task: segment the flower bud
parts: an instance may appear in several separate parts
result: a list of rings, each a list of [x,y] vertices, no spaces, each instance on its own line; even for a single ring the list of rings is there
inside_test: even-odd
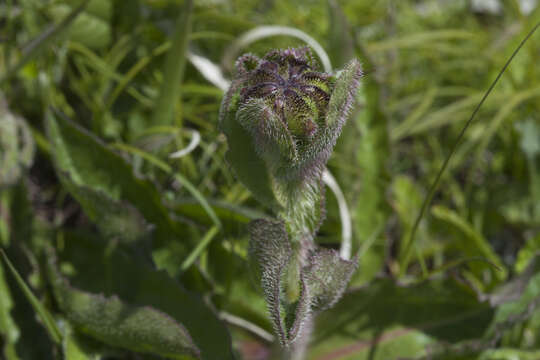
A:
[[[318,71],[319,67],[309,48],[302,48],[271,51],[261,58],[251,54],[244,55],[237,60],[235,78],[223,100],[220,112],[220,125],[228,140],[229,149],[228,160],[240,181],[249,188],[257,199],[274,208],[294,208],[299,199],[312,199],[302,208],[315,207],[318,197],[308,193],[318,192],[322,171],[330,155],[352,106],[362,72],[359,63],[355,60],[351,61],[339,76]]]

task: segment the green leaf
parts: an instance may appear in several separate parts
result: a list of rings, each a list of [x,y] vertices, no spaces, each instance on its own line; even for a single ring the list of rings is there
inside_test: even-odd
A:
[[[540,233],[535,236],[531,236],[526,239],[526,243],[518,252],[516,261],[514,266],[516,271],[519,273],[523,272],[525,269],[534,258],[537,253],[540,252]]]
[[[328,0],[328,14],[330,22],[329,31],[329,42],[328,40],[329,47],[328,51],[332,59],[334,68],[340,68],[342,67],[355,56],[354,49],[354,40],[351,34],[351,29],[346,17],[337,0]]]
[[[20,335],[19,330],[11,314],[14,304],[5,278],[2,264],[0,262],[0,335],[4,340],[2,355],[8,360],[18,360],[19,358],[17,355],[15,345]]]
[[[293,339],[289,338],[289,332],[284,320],[282,312],[283,284],[283,279],[286,275],[287,268],[293,255],[287,232],[283,221],[273,220],[259,219],[251,222],[249,227],[250,237],[250,246],[249,250],[251,259],[256,262],[261,275],[261,282],[263,290],[268,306],[269,315],[273,322],[273,327],[283,346],[288,346]],[[302,309],[301,303],[299,308]]]
[[[221,222],[211,207],[206,199],[201,193],[189,180],[179,173],[175,173],[171,167],[151,154],[145,151],[129,145],[117,143],[113,145],[119,149],[135,154],[148,161],[165,172],[172,175],[180,184],[186,188],[199,203],[216,226],[221,227]]]
[[[134,220],[126,223],[126,215],[131,212],[124,204],[130,204],[137,209],[148,222],[156,225],[156,237],[164,241],[169,240],[180,233],[171,222],[167,211],[161,202],[160,194],[151,182],[136,177],[130,164],[121,157],[112,151],[98,139],[63,116],[56,116],[49,112],[46,117],[46,126],[57,170],[65,180],[65,184],[76,199],[80,200],[83,208],[90,218],[100,219],[111,214],[118,220],[135,227],[129,231],[135,232],[141,225]],[[108,204],[102,204],[100,209],[96,203],[100,198],[107,199]],[[109,206],[108,214],[97,214],[98,211],[106,210]]]
[[[331,129],[341,129],[353,107],[356,97],[360,79],[363,75],[360,63],[355,58],[346,65],[337,78],[335,87],[333,91],[328,105],[327,124]],[[334,136],[333,132],[331,135]]]
[[[90,14],[105,21],[110,21],[113,16],[113,8],[114,2],[110,0],[91,0],[88,5],[85,11]],[[64,0],[64,2],[72,3],[74,0]]]
[[[349,123],[349,128],[358,128],[362,136],[359,138],[358,133],[354,131],[343,132],[341,141],[337,144],[339,152],[341,146],[351,145],[349,152],[355,155],[351,160],[362,175],[362,186],[357,196],[358,200],[354,210],[354,233],[361,244],[360,255],[361,260],[358,271],[353,275],[352,284],[359,285],[365,284],[375,277],[384,267],[388,243],[382,232],[387,217],[390,212],[385,193],[389,186],[388,181],[389,177],[388,173],[387,160],[390,156],[387,124],[388,120],[386,113],[381,110],[383,106],[381,85],[371,77],[367,76],[363,81],[360,91],[363,110],[356,116],[354,124]],[[375,66],[366,59],[362,60],[371,68]]]
[[[452,280],[432,280],[408,287],[398,285],[389,280],[379,280],[364,288],[350,292],[333,308],[317,316],[316,328],[311,354],[312,358],[319,356],[326,359],[383,359],[396,357],[395,348],[400,343],[411,345],[405,352],[399,352],[399,356],[406,354],[417,356],[425,349],[425,345],[435,339],[447,342],[457,342],[462,340],[481,337],[489,324],[493,311],[488,303],[480,303],[473,292]],[[393,356],[385,357],[394,346]],[[322,354],[342,354],[334,357]],[[385,348],[386,343],[390,348]]]
[[[112,1],[94,0],[89,2],[86,10],[82,12],[64,32],[65,37],[72,41],[80,42],[85,46],[92,49],[100,49],[108,46],[111,40],[111,27],[107,20],[112,12]],[[63,18],[73,11],[72,1],[64,1],[64,4],[55,4],[47,9],[52,18],[57,21]]]
[[[100,360],[102,357],[96,349],[87,340],[76,334],[68,323],[62,320],[59,324],[62,330],[63,336],[62,349],[65,360]]]
[[[57,326],[53,317],[48,311],[35,296],[14,267],[9,260],[3,249],[0,249],[0,254],[10,271],[16,280],[18,285],[21,289],[37,314],[38,314],[47,330],[49,335],[54,342],[60,343],[62,339],[61,333]]]
[[[290,125],[286,125],[266,103],[263,99],[257,98],[249,101],[239,107],[236,114],[236,121],[245,129],[249,132],[253,140],[257,153],[261,158],[265,159],[269,167],[275,172],[279,169],[286,168],[299,160],[295,142],[289,131]],[[237,167],[243,165],[234,163],[233,166]],[[286,173],[279,175],[287,177]],[[286,162],[283,167],[282,161]]]
[[[44,228],[34,219],[34,215],[29,198],[32,192],[27,185],[28,181],[21,181],[16,185],[9,188],[6,194],[10,195],[9,221],[10,225],[10,246],[4,248],[11,262],[14,263],[21,278],[31,282],[37,291],[42,294],[43,288],[39,269],[34,261],[41,249],[43,242],[47,242],[51,239],[43,232]],[[46,322],[42,318],[34,309],[34,304],[28,300],[28,295],[19,284],[16,278],[5,274],[5,279],[10,291],[5,292],[0,288],[0,297],[7,293],[12,297],[13,305],[10,314],[20,334],[15,345],[18,359],[53,359],[54,338],[48,334],[49,329],[45,326]],[[27,264],[28,259],[36,266],[29,268]],[[27,251],[21,252],[21,248]]]
[[[183,79],[190,33],[191,33],[191,22],[193,7],[193,0],[186,0],[176,23],[173,35],[171,48],[167,55],[164,69],[162,83],[153,114],[153,125],[161,125],[174,123],[175,106],[180,96],[181,84]]]
[[[223,201],[208,199],[208,201],[212,209],[223,224],[223,229],[225,233],[238,234],[241,229],[251,221],[266,216],[263,212],[253,209],[228,203]],[[210,226],[214,224],[211,219],[207,216],[205,211],[196,201],[188,199],[183,200],[174,206],[175,213],[189,218],[203,225]]]
[[[147,334],[146,340],[154,339],[153,349],[167,350],[158,343],[168,341],[159,328],[149,329],[140,328],[140,318],[158,323],[165,314],[168,320],[164,324],[180,339],[180,325],[186,329],[196,347],[200,350],[202,359],[233,359],[229,335],[226,329],[211,310],[197,297],[189,293],[163,271],[154,271],[139,261],[135,261],[120,251],[107,249],[96,238],[78,233],[65,233],[65,248],[58,253],[60,267],[68,262],[76,272],[69,279],[70,287],[59,284],[62,291],[59,295],[64,297],[64,310],[70,320],[76,324],[77,328],[90,334],[106,343],[109,329],[103,328],[92,312],[99,311],[104,315],[111,316],[109,321],[114,321],[114,315],[124,307],[132,310],[133,317],[127,323],[119,324],[124,331],[139,331],[138,335]],[[126,346],[133,346],[134,338],[121,340]],[[154,309],[148,313],[147,308]],[[174,345],[180,346],[186,342]]]
[[[392,187],[392,205],[399,218],[401,229],[401,244],[404,245],[408,234],[412,229],[415,220],[415,216],[418,212],[421,206],[423,198],[421,192],[418,187],[409,177],[403,176],[397,176],[393,178]],[[421,225],[420,229],[423,233],[420,235],[425,235],[425,227]]]
[[[98,227],[105,237],[116,239],[129,243],[134,242],[142,238],[149,232],[149,228],[139,211],[127,202],[114,200],[102,191],[93,189],[83,185],[78,185],[70,180],[69,176],[61,173],[59,175],[61,181],[64,186],[81,205],[88,216]]]
[[[411,359],[422,358],[421,356],[426,354],[426,348],[433,343],[433,339],[420,331],[408,328],[396,326],[388,329],[384,332],[373,329],[354,333],[355,341],[348,339],[343,342],[338,341],[334,339],[326,343],[322,343],[315,347],[311,347],[309,353],[309,359],[320,360],[377,360],[400,359]]]
[[[497,292],[490,296],[490,300],[493,305],[498,305],[493,321],[487,333],[488,337],[493,336],[503,330],[510,329],[513,325],[529,320],[534,311],[540,307],[540,255],[537,255],[524,272],[517,278],[499,288]]]
[[[274,194],[273,189],[272,181],[266,165],[262,158],[258,156],[253,140],[248,131],[241,126],[235,119],[235,112],[236,106],[227,103],[237,101],[237,99],[227,99],[233,95],[235,83],[233,83],[229,92],[225,95],[220,113],[222,117],[220,123],[221,129],[227,137],[228,149],[226,156],[227,161],[232,167],[236,176],[241,183],[249,189],[254,197],[264,205],[270,208],[280,208],[279,203]]]
[[[317,309],[322,311],[331,307],[340,299],[347,286],[351,277],[356,269],[358,262],[356,258],[351,261],[344,260],[339,257],[339,253],[333,250],[325,249],[319,249],[310,256],[308,260],[308,266],[303,268],[302,271],[305,277],[308,290],[313,304]]]
[[[11,113],[0,93],[0,188],[13,184],[18,181],[23,172],[31,166],[33,162],[35,147],[34,141],[29,127],[24,119]]]
[[[44,49],[48,49],[55,39],[58,36],[66,31],[72,23],[81,13],[87,5],[89,0],[84,0],[80,5],[75,8],[64,17],[62,19],[59,23],[49,26],[47,29],[43,30],[41,34],[35,38],[23,49],[21,58],[15,64],[8,67],[8,68],[0,78],[0,84],[2,84],[16,74],[23,68],[25,64],[39,55]]]
[[[176,359],[183,359],[185,354],[198,358],[200,353],[184,326],[165,314],[149,306],[133,306],[121,300],[115,296],[108,297],[79,290],[70,286],[68,282],[60,275],[54,263],[55,257],[51,251],[49,255],[48,269],[56,300],[60,308],[74,325],[83,332],[107,344],[124,348],[134,351],[155,354]],[[73,343],[70,350],[81,355],[80,349],[73,349]]]
[[[531,118],[515,124],[515,127],[519,132],[521,136],[520,142],[520,146],[523,152],[529,157],[533,159],[536,156],[540,154],[540,126]]]
[[[459,234],[463,235],[465,239],[461,238],[459,243],[468,256],[480,256],[484,257],[498,267],[498,270],[493,270],[497,279],[504,280],[507,276],[507,272],[506,268],[499,257],[494,251],[488,241],[462,217],[454,211],[448,208],[441,206],[434,206],[431,211],[435,217],[451,225],[457,230]],[[481,271],[485,268],[479,268],[473,265],[473,269]]]
[[[493,349],[487,350],[481,353],[477,360],[535,360],[540,359],[540,351],[536,350],[524,350],[503,348],[501,349]]]

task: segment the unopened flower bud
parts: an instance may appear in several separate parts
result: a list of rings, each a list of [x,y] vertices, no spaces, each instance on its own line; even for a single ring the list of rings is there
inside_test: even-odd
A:
[[[220,112],[220,125],[228,139],[229,149],[228,160],[239,178],[253,193],[255,197],[267,205],[290,208],[284,201],[297,202],[303,192],[311,191],[319,186],[321,175],[352,106],[362,72],[359,63],[355,60],[351,61],[339,76],[322,72],[308,47],[297,49],[274,50],[259,58],[251,54],[244,55],[237,60],[235,78],[223,100]],[[318,196],[307,196],[314,199]]]

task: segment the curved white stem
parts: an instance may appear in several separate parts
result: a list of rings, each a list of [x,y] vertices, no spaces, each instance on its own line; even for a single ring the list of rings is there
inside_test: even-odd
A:
[[[232,64],[237,56],[240,49],[254,42],[263,38],[280,35],[292,36],[302,40],[313,49],[320,59],[324,69],[327,72],[331,72],[332,68],[330,60],[326,52],[317,41],[306,33],[296,28],[281,26],[259,26],[241,35],[225,53],[223,60],[223,64]]]
[[[223,75],[222,71],[218,66],[208,59],[204,57],[195,54],[191,52],[188,52],[187,57],[188,59],[199,72],[211,83],[220,89],[226,91],[230,84],[230,80],[226,79]]]
[[[349,260],[351,256],[352,240],[352,233],[351,218],[349,210],[344,196],[339,185],[328,169],[325,169],[323,173],[323,181],[330,189],[334,194],[338,203],[339,210],[342,226],[342,241],[340,249],[340,256],[342,259]]]
[[[188,146],[169,155],[169,159],[170,158],[174,159],[182,157],[188,154],[194,150],[199,144],[201,139],[200,133],[199,132],[195,130],[191,130],[191,134],[192,134],[191,140]]]
[[[242,318],[232,314],[223,311],[219,313],[221,319],[228,323],[242,328],[258,336],[262,339],[270,343],[274,342],[274,336],[265,330],[258,326]]]

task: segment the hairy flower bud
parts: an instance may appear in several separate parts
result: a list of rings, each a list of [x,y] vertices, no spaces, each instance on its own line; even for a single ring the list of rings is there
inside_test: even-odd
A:
[[[240,181],[244,183],[260,201],[274,208],[296,209],[299,205],[304,209],[315,208],[320,199],[320,183],[321,175],[352,106],[359,80],[362,75],[360,64],[355,60],[351,61],[339,76],[322,72],[308,47],[297,49],[273,50],[261,58],[251,54],[244,55],[237,60],[235,78],[223,100],[220,112],[220,126],[228,138],[229,150],[228,159]],[[299,211],[309,217],[315,216],[313,211]]]
[[[268,308],[276,332],[282,345],[289,348],[309,331],[313,312],[330,307],[339,299],[356,267],[356,261],[342,260],[336,252],[318,249],[313,240],[324,215],[324,189],[322,185],[322,173],[354,101],[362,71],[358,62],[354,59],[337,75],[320,72],[309,48],[271,51],[261,58],[251,54],[244,55],[237,60],[235,77],[222,102],[220,113],[220,127],[227,137],[229,148],[227,159],[239,179],[259,201],[276,211],[278,219],[272,220],[264,219],[254,220],[250,225],[250,258],[257,263]]]

